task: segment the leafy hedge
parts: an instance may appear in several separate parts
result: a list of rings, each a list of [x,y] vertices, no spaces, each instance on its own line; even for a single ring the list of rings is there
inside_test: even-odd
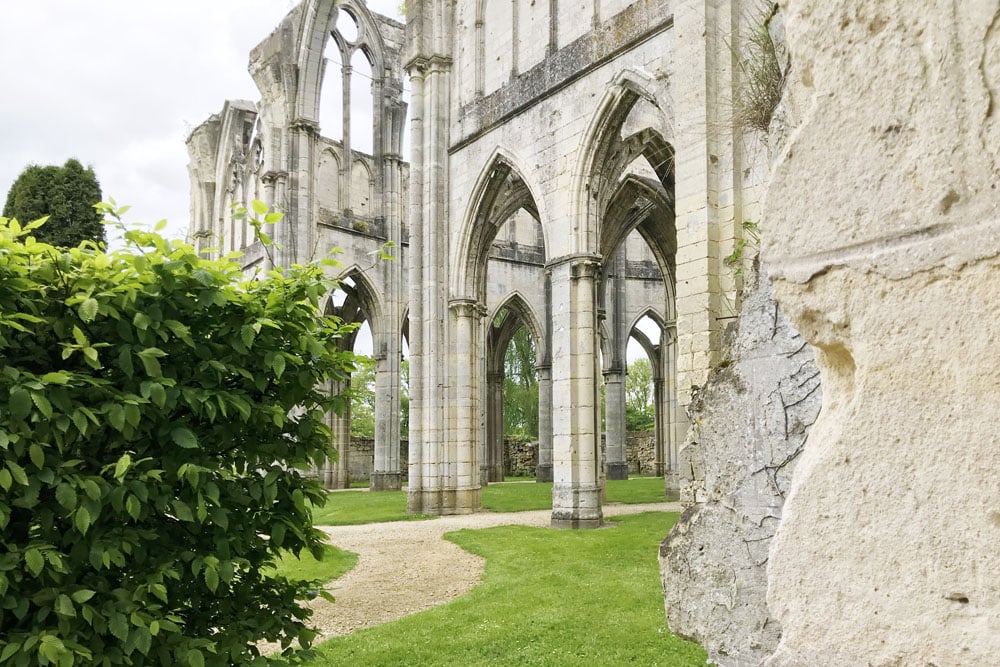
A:
[[[342,407],[343,397],[329,397],[324,389],[350,371],[352,354],[338,351],[339,323],[319,316],[318,303],[329,288],[319,267],[299,267],[245,283],[237,263],[201,259],[190,245],[135,230],[125,234],[134,248],[107,255],[90,242],[69,250],[38,243],[15,220],[0,221],[0,665],[222,665],[261,662],[254,641],[281,641],[288,654],[314,637],[305,624],[310,612],[299,605],[309,585],[264,573],[282,551],[320,553],[322,534],[311,526],[311,506],[324,503],[322,488],[298,473],[332,455],[325,413]]]

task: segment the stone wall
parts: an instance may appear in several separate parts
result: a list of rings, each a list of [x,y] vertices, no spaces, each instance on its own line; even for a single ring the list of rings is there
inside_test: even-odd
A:
[[[728,331],[723,361],[695,395],[689,410],[692,425],[680,453],[681,497],[687,509],[660,547],[660,561],[667,616],[671,631],[703,644],[714,664],[736,666],[760,664],[777,646],[781,628],[768,611],[766,601],[768,549],[780,519],[796,461],[802,451],[809,428],[819,413],[822,394],[813,352],[777,307],[768,280],[762,272],[751,274],[744,291],[738,320]]]
[[[1000,1],[945,2],[786,0],[786,31],[802,114],[774,169],[767,199],[764,250],[779,302],[795,326],[816,349],[824,386],[824,405],[796,471],[768,565],[768,603],[783,629],[780,645],[768,665],[996,665],[1000,651],[1000,442],[995,406],[1000,392],[1000,320],[996,316],[1000,279]]]
[[[506,438],[504,438],[504,462],[503,467],[505,476],[535,476],[538,459],[538,442],[523,442]]]
[[[535,476],[538,457],[538,442],[526,442],[505,438],[504,443],[504,476]],[[655,474],[654,432],[650,431],[628,433],[626,451],[629,474],[651,475]],[[353,437],[351,443],[348,472],[350,481],[354,482],[368,480],[373,466],[374,442],[373,438]],[[401,460],[407,460],[409,443],[407,439],[400,439]],[[406,466],[403,470],[404,484],[406,477]]]

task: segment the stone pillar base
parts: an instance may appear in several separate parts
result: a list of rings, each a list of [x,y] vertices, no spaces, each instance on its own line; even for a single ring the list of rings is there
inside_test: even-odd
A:
[[[481,508],[480,488],[468,489],[424,490],[417,489],[408,491],[407,498],[407,512],[411,514],[449,515],[472,514]]]
[[[401,489],[401,473],[397,472],[387,472],[379,473],[373,472],[370,476],[370,489],[373,491],[397,491]]]
[[[552,464],[540,464],[536,466],[536,482],[553,482],[553,469]]]
[[[488,474],[489,476],[488,481],[491,482],[502,482],[504,479],[504,474],[502,465],[494,465],[489,467]]]
[[[480,481],[481,487],[487,486],[490,480],[489,477],[489,470],[488,466],[480,466]]]
[[[602,519],[566,518],[558,518],[553,517],[551,521],[551,527],[558,529],[593,529],[600,528],[603,524]]]
[[[680,500],[680,479],[677,471],[667,471],[664,476],[665,488],[665,494],[668,500]]]
[[[607,463],[606,478],[609,480],[628,480],[628,463],[611,463]]]
[[[601,496],[601,487],[594,485],[575,485],[563,482],[553,484],[553,508],[551,522],[551,526],[555,528],[587,529],[600,527],[603,523],[603,514],[600,500]]]

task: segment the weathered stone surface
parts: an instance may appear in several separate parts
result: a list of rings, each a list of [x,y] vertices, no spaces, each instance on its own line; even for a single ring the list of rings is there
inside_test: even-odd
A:
[[[1000,1],[941,2],[786,0],[786,28],[802,116],[774,171],[767,199],[765,257],[771,267],[778,299],[794,324],[815,347],[824,387],[824,408],[798,465],[768,565],[768,603],[784,630],[769,665],[996,665],[1000,649],[1000,499],[997,488],[1000,456],[995,404],[1000,391],[1000,321],[995,317],[1000,281],[1000,234],[997,94],[1000,88]]]
[[[796,459],[802,451],[809,428],[819,413],[822,393],[812,351],[779,311],[766,276],[752,277],[745,288],[742,309],[726,346],[724,362],[711,374],[705,387],[695,393],[689,412],[692,424],[680,457],[682,499],[689,507],[660,547],[660,560],[667,615],[671,630],[699,642],[709,651],[710,658],[719,665],[757,665],[772,652],[780,636],[780,625],[769,615],[765,601],[768,548],[781,517]]]

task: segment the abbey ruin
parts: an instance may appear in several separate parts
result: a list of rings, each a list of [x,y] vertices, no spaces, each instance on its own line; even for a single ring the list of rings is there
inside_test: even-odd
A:
[[[992,401],[1000,390],[993,300],[1000,243],[997,89],[1000,84],[1000,1],[942,3],[707,0],[409,0],[405,25],[371,12],[360,0],[303,0],[249,56],[260,100],[231,102],[191,133],[192,235],[200,247],[243,252],[247,271],[272,262],[229,205],[262,199],[286,215],[269,233],[278,243],[276,266],[314,261],[339,248],[341,290],[329,296],[329,311],[370,327],[378,379],[372,489],[398,489],[406,472],[409,511],[436,514],[475,512],[483,485],[499,478],[502,354],[515,331],[526,326],[537,350],[540,439],[537,479],[553,481],[553,527],[601,526],[603,481],[624,475],[624,356],[629,337],[642,343],[655,367],[657,471],[689,507],[660,550],[670,628],[705,645],[713,661],[724,665],[993,664],[1000,650],[998,444]],[[766,132],[737,123],[733,111],[749,76],[744,45],[764,29],[784,80],[783,97]],[[399,457],[400,359],[410,352],[410,460]],[[349,414],[332,418],[341,458],[348,457]],[[752,262],[754,243],[743,221],[760,222],[761,271]],[[330,487],[347,484],[346,465],[321,471]],[[607,405],[602,447],[601,388]]]

